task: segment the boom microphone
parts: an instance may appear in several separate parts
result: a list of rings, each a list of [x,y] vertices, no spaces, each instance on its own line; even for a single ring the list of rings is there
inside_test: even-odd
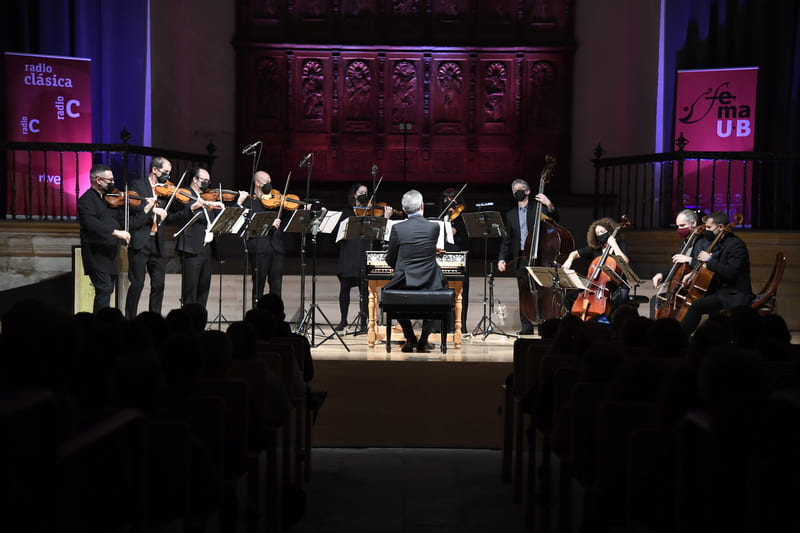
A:
[[[313,152],[309,152],[299,163],[299,167],[303,167],[308,165],[310,161],[313,156]]]
[[[255,148],[263,143],[261,141],[257,141],[248,145],[242,150],[242,154],[246,155],[250,155],[254,153],[255,153]]]
[[[327,208],[323,207],[320,212],[319,215],[314,222],[312,226],[312,230],[311,232],[313,236],[316,236],[322,221],[325,217],[328,211]]]

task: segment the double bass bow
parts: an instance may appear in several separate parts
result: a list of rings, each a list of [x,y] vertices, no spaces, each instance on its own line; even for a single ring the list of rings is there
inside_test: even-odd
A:
[[[543,212],[543,203],[536,201],[536,208],[533,225],[527,236],[524,248],[529,252],[527,266],[555,266],[563,261],[574,247],[574,239],[569,231]],[[519,289],[520,307],[524,316],[533,323],[540,323],[549,318],[559,318],[563,313],[561,295],[552,287],[540,287],[527,275],[528,283],[527,287],[523,286]],[[540,175],[538,194],[544,194],[545,185],[549,183],[555,174],[556,159],[548,153],[545,157],[545,166]]]
[[[676,294],[678,305],[674,318],[679,321],[682,321],[693,303],[706,295],[713,278],[714,272],[710,270],[705,262],[699,262],[686,276]],[[738,214],[734,216],[734,220],[728,224],[717,234],[712,242],[705,251],[711,253],[721,240],[737,226],[742,224],[744,219],[742,214]],[[707,216],[703,221],[706,221]]]
[[[591,263],[589,267],[586,280],[588,285],[586,289],[579,294],[572,307],[571,313],[585,321],[595,316],[608,315],[611,309],[611,302],[610,297],[614,283],[610,276],[602,270],[604,266],[612,270],[617,270],[616,260],[609,256],[612,247],[610,243],[606,243],[601,256],[596,257]],[[622,215],[620,223],[615,227],[609,239],[615,238],[620,230],[629,227],[631,223],[627,215]]]

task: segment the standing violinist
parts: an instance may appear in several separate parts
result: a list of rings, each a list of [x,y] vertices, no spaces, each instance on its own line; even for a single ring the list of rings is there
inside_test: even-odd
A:
[[[517,207],[506,212],[505,221],[507,233],[504,237],[501,244],[497,266],[500,272],[506,271],[508,263],[515,260],[518,290],[529,290],[528,274],[526,268],[527,260],[520,259],[527,251],[525,245],[529,234],[535,222],[536,210],[530,203],[530,188],[528,183],[521,179],[515,179],[511,185],[512,194],[517,203]],[[542,204],[544,209],[543,214],[558,222],[558,213],[552,201],[543,193],[537,193],[533,198]],[[522,327],[518,335],[530,335],[534,333],[533,324],[524,316],[521,304],[519,314]]]
[[[467,234],[464,218],[460,216],[465,206],[457,196],[458,192],[455,188],[447,188],[442,192],[441,203],[441,209],[445,210],[444,217],[450,220],[454,243],[452,244],[445,240],[445,252],[462,251],[468,251],[469,247],[469,238]],[[467,324],[467,319],[469,295],[469,275],[468,270],[465,270],[465,277],[463,283],[462,297],[461,328],[461,334],[468,334]],[[451,316],[450,325],[452,330],[454,327],[454,316]]]
[[[136,222],[131,221],[129,230],[131,234],[130,242],[128,246],[128,277],[130,284],[127,294],[125,308],[126,319],[136,318],[140,296],[144,286],[146,271],[150,276],[149,311],[161,314],[165,282],[166,263],[164,256],[164,231],[161,230],[160,225],[168,215],[159,202],[167,203],[168,197],[159,198],[156,189],[156,185],[165,185],[169,180],[172,166],[169,160],[161,156],[155,156],[150,160],[149,173],[145,178],[131,182],[130,190],[143,198],[154,198],[154,202],[142,203],[140,208],[146,216],[142,217]]]
[[[699,324],[703,314],[709,314],[725,310],[729,312],[735,307],[749,305],[754,297],[751,286],[749,253],[744,242],[731,231],[727,231],[716,244],[711,252],[706,251],[712,242],[725,231],[730,222],[728,215],[721,211],[715,211],[705,219],[704,250],[698,253],[697,258],[710,271],[714,274],[707,289],[707,296],[695,300],[689,307],[681,322],[682,327],[690,336]],[[684,281],[691,284],[690,273]]]
[[[591,262],[596,258],[600,258],[608,247],[609,256],[613,256],[614,260],[629,263],[628,250],[625,242],[612,235],[619,225],[611,218],[605,217],[592,222],[587,231],[587,246],[571,251],[561,267],[565,270],[570,270],[574,261],[579,258]],[[623,285],[613,287],[610,295],[611,313],[620,305],[627,302],[629,290]],[[570,291],[565,298],[566,308],[571,309],[577,298],[579,291]]]
[[[699,220],[699,216],[697,212],[691,209],[683,209],[676,217],[677,234],[682,239],[677,253],[672,256],[672,264],[687,264],[693,268],[697,262],[697,255],[702,248],[702,239],[696,239],[690,248],[685,250],[684,249],[693,233],[697,230]],[[653,287],[657,289],[664,279],[668,274],[668,272],[659,272],[654,275],[652,279]],[[658,294],[651,298],[650,304],[651,308],[651,318],[655,316],[655,311],[658,300]]]
[[[182,227],[191,221],[190,225],[181,231],[176,244],[176,249],[181,259],[182,267],[181,290],[181,300],[182,306],[192,303],[200,303],[204,308],[207,303],[212,277],[212,252],[210,244],[213,235],[207,232],[219,209],[225,206],[220,202],[203,200],[201,195],[209,189],[210,173],[202,167],[194,167],[188,172],[189,188],[185,195],[188,199],[185,203],[173,202],[174,211],[169,215]]]
[[[77,204],[77,212],[80,229],[81,252],[84,271],[88,275],[95,290],[93,313],[110,306],[110,300],[116,284],[119,272],[120,245],[124,242],[128,244],[131,234],[123,229],[125,212],[123,208],[109,206],[103,199],[103,195],[115,189],[113,172],[108,166],[101,164],[94,164],[90,171],[90,188],[79,197]]]
[[[254,309],[260,297],[264,292],[265,284],[269,282],[269,293],[281,297],[282,279],[284,260],[284,246],[282,225],[288,217],[282,216],[275,218],[272,224],[273,229],[265,236],[254,237],[247,240],[247,250],[252,271],[252,303]],[[258,170],[253,177],[253,193],[249,199],[239,199],[238,204],[243,207],[249,208],[253,214],[261,212],[274,210],[263,205],[261,198],[273,196],[277,191],[272,190],[271,176],[263,170]]]
[[[365,332],[367,328],[368,302],[367,281],[365,272],[366,260],[366,251],[372,249],[376,241],[369,239],[343,239],[339,242],[340,248],[338,260],[337,276],[340,284],[339,297],[340,321],[335,329],[342,332],[347,326],[347,316],[350,300],[350,293],[352,288],[357,286],[359,291],[358,333]],[[349,189],[347,198],[348,206],[343,209],[339,224],[345,219],[355,216],[371,216],[375,212],[369,209],[369,189],[365,184],[355,183]],[[383,216],[388,219],[392,214],[392,208],[387,206],[384,211]],[[338,225],[335,232],[338,234]]]

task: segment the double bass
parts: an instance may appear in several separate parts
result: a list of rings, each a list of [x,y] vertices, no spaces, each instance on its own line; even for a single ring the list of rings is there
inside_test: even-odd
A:
[[[659,286],[656,295],[656,303],[654,315],[654,319],[673,318],[678,310],[678,302],[676,296],[681,286],[683,278],[691,270],[690,263],[673,263],[667,275]],[[679,255],[685,255],[692,250],[698,238],[702,235],[705,230],[705,224],[701,224],[694,231],[681,248]]]
[[[601,256],[596,257],[590,264],[587,275],[587,288],[579,294],[572,307],[571,312],[585,321],[595,316],[608,315],[611,310],[611,292],[615,287],[615,283],[608,274],[603,271],[604,266],[617,272],[616,260],[609,256],[612,246],[607,243],[604,248]],[[622,215],[621,220],[610,236],[615,238],[620,230],[630,226],[628,215]]]
[[[682,321],[693,303],[706,295],[714,276],[714,272],[710,270],[705,262],[699,262],[689,273],[676,294],[676,300],[678,304],[674,318],[679,321]],[[718,233],[713,241],[705,251],[711,253],[721,240],[737,226],[742,224],[743,220],[743,214],[737,214],[732,222],[728,224]]]
[[[536,201],[536,211],[533,225],[527,236],[524,248],[528,253],[527,266],[552,266],[556,268],[567,256],[574,247],[574,240],[570,232],[543,213],[543,203]],[[520,309],[525,317],[533,323],[540,323],[549,318],[559,318],[563,313],[562,294],[552,287],[540,287],[527,275],[528,285],[523,284],[519,290]],[[543,195],[546,184],[554,177],[556,160],[553,156],[548,154],[545,158],[545,166],[540,176],[538,193]]]

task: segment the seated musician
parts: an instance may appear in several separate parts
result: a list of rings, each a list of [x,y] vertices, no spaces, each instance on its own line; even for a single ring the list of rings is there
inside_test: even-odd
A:
[[[698,253],[697,257],[713,275],[707,288],[707,296],[694,300],[682,320],[681,325],[686,332],[691,335],[699,324],[703,314],[717,313],[723,309],[729,312],[735,307],[749,305],[754,297],[751,286],[749,253],[745,243],[729,230],[710,252],[704,250]],[[728,215],[720,210],[710,214],[705,220],[706,230],[704,234],[706,249],[726,228],[730,222]]]
[[[386,262],[394,269],[393,278],[386,284],[385,289],[426,289],[430,290],[447,289],[448,285],[440,267],[435,260],[436,246],[439,233],[439,225],[423,217],[424,207],[422,193],[412,189],[404,194],[401,201],[403,210],[408,216],[407,220],[392,225],[386,258]],[[427,341],[432,328],[432,320],[423,320],[421,336],[417,340],[410,320],[402,318],[399,322],[403,330],[406,341],[402,348],[403,353],[415,351],[423,353],[430,352],[434,347]]]
[[[450,220],[453,237],[454,242],[452,244],[445,240],[445,252],[469,251],[469,238],[467,234],[464,218],[460,216],[465,206],[457,196],[458,191],[453,188],[447,188],[442,192],[441,205],[441,209],[445,210],[444,217]],[[469,274],[465,265],[465,273],[462,292],[461,331],[462,335],[468,333],[467,326],[467,319],[469,292]],[[451,312],[450,323],[451,332],[454,328],[454,312]]]
[[[611,218],[605,217],[592,222],[588,229],[586,238],[587,246],[571,251],[562,266],[564,270],[571,270],[573,262],[580,258],[590,262],[602,256],[606,247],[610,247],[610,256],[614,256],[615,260],[629,263],[627,246],[624,241],[612,234],[619,224]],[[623,285],[616,285],[610,293],[611,313],[620,305],[627,302],[629,290]],[[566,308],[571,309],[581,291],[569,291],[565,299]]]

